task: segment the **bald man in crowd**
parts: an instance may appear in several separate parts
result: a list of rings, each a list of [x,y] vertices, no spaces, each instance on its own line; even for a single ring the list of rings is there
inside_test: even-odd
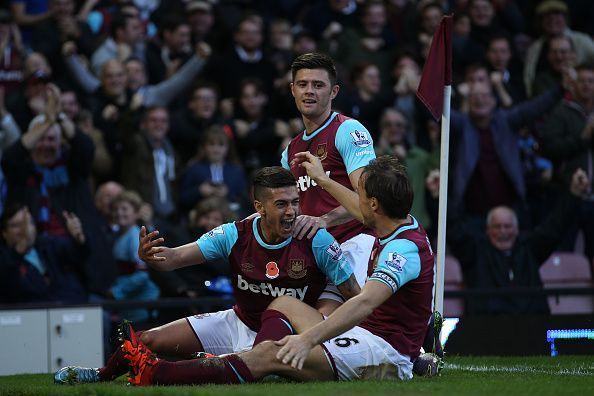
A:
[[[576,218],[579,198],[587,192],[588,186],[587,174],[581,169],[577,169],[572,177],[568,192],[561,197],[549,217],[531,231],[520,235],[517,216],[514,211],[506,206],[496,206],[488,212],[486,223],[486,231],[483,235],[475,233],[473,227],[468,227],[467,223],[458,221],[455,217],[449,218],[448,243],[454,255],[459,259],[467,287],[472,288],[497,288],[542,287],[542,282],[539,273],[539,268],[559,245],[565,235],[563,231]],[[500,314],[549,313],[546,295],[508,296],[490,295],[485,297],[477,297],[467,300],[466,314]]]

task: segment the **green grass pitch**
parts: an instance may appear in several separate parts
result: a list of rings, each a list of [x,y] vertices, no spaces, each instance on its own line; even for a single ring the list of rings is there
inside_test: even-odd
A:
[[[417,378],[407,382],[351,382],[329,383],[293,383],[287,382],[229,386],[222,385],[170,387],[156,387],[136,388],[127,386],[123,377],[115,382],[109,383],[69,386],[53,385],[53,376],[49,374],[21,375],[0,377],[0,395],[33,395],[37,396],[52,395],[174,395],[214,395],[218,396],[237,395],[283,395],[288,396],[317,395],[321,396],[406,395],[529,395],[594,395],[594,356],[522,357],[457,357],[449,356],[446,360],[446,366],[441,376],[432,378]]]

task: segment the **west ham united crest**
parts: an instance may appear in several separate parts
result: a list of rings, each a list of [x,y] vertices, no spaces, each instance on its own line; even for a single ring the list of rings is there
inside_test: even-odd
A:
[[[327,144],[325,143],[321,143],[323,144],[318,144],[316,151],[316,155],[322,162],[327,156]]]
[[[304,260],[300,259],[290,259],[289,262],[289,267],[287,271],[287,272],[289,276],[290,277],[294,279],[300,279],[304,277],[307,273],[307,268],[305,268],[305,264]]]

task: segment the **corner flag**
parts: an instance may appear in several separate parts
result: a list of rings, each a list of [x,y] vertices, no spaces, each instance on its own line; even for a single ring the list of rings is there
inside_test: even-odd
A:
[[[434,34],[428,56],[424,65],[420,82],[417,92],[417,96],[430,112],[435,120],[438,121],[442,115],[443,107],[444,87],[452,84],[452,48],[451,44],[452,28],[452,16],[444,16],[441,21],[438,29]]]

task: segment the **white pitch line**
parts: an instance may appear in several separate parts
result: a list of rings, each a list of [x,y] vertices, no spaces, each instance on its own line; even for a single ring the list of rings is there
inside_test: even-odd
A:
[[[590,376],[594,375],[594,366],[584,367],[580,367],[573,369],[564,369],[554,370],[530,367],[530,366],[492,366],[480,365],[462,365],[450,363],[444,363],[444,370],[453,370],[477,372],[495,372],[518,373],[526,373],[543,374],[565,376],[569,375],[576,376]]]

